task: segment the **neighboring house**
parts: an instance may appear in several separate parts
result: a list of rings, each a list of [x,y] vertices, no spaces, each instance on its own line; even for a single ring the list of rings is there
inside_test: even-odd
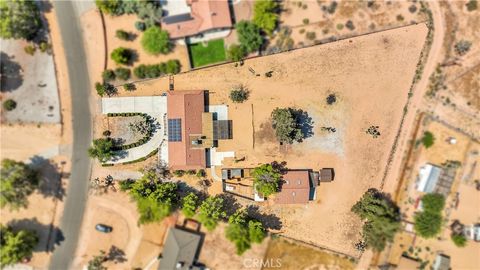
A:
[[[174,170],[181,170],[202,169],[209,166],[207,161],[212,159],[209,154],[209,150],[217,145],[217,140],[232,139],[231,120],[214,120],[215,112],[205,112],[206,107],[204,96],[206,91],[168,91],[167,94],[168,160],[169,167]]]
[[[217,0],[213,1],[207,0],[174,0],[177,6],[181,4],[183,8],[174,8],[175,14],[170,13],[160,21],[162,29],[168,31],[171,39],[175,39],[198,35],[207,32],[229,29],[232,27],[232,20],[228,0]]]
[[[426,193],[436,193],[444,195],[446,197],[450,194],[451,187],[455,177],[455,169],[447,169],[428,163],[420,168],[419,174],[419,178],[417,188],[418,191]]]
[[[438,254],[435,259],[434,264],[433,262],[432,269],[435,270],[450,270],[450,257],[446,255],[442,254]]]
[[[316,188],[318,181],[318,173],[315,173],[309,170],[289,170],[284,172],[282,176],[283,182],[279,193],[275,194],[275,202],[281,204],[307,204],[310,200],[314,200],[316,195]]]
[[[464,235],[469,239],[478,242],[480,242],[480,223],[475,224],[470,226],[465,226],[464,231]]]
[[[177,228],[171,228],[168,233],[167,237],[165,241],[158,269],[161,270],[173,270],[177,269],[181,270],[198,269],[203,269],[195,264],[197,260],[201,241],[201,235],[188,231]]]

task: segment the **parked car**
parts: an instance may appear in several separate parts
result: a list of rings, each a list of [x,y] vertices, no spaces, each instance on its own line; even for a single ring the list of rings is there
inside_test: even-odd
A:
[[[102,224],[97,224],[95,227],[96,230],[100,232],[107,233],[108,233],[112,232],[113,228],[110,226]]]

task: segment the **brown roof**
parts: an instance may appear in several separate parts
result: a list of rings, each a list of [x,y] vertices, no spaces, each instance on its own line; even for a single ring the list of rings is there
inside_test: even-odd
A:
[[[181,119],[181,141],[168,141],[168,156],[169,166],[175,170],[180,169],[184,170],[205,168],[206,166],[205,149],[193,149],[189,138],[191,134],[202,134],[202,114],[204,111],[204,91],[169,91],[167,94],[167,119]]]
[[[282,176],[283,180],[283,183],[281,187],[281,192],[277,193],[275,198],[275,202],[281,204],[303,204],[308,202],[310,197],[310,177],[309,171],[305,170],[297,171],[288,171]]]
[[[230,28],[232,25],[230,12],[228,2],[228,0],[217,0],[213,1],[205,0],[190,0],[186,2],[190,5],[191,10],[191,14],[186,14],[176,15],[164,18],[161,23],[161,28],[169,32],[170,37],[174,39],[188,36],[192,36],[211,29],[218,28]],[[174,19],[175,16],[183,16],[183,19]]]

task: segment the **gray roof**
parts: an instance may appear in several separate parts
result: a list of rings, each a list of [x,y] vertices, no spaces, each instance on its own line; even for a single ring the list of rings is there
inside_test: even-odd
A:
[[[436,186],[437,186],[438,180],[442,171],[442,169],[436,166],[433,166],[430,174],[428,177],[427,183],[425,188],[425,192],[428,193],[429,193],[433,192]]]
[[[182,14],[174,15],[166,17],[163,18],[163,22],[166,24],[170,24],[182,22],[186,21],[193,20],[193,18],[190,13],[186,13]]]
[[[436,258],[433,265],[433,269],[436,270],[449,270],[450,268],[450,257],[447,256],[443,254],[439,254]]]
[[[201,238],[201,236],[197,234],[187,231],[175,228],[171,228],[168,233],[167,238],[165,242],[161,260],[158,268],[159,270],[186,269],[190,269],[196,260],[198,250]]]

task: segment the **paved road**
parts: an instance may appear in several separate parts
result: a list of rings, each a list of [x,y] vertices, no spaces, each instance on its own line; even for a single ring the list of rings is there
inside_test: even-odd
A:
[[[70,268],[74,255],[76,249],[85,208],[87,198],[88,184],[88,180],[90,176],[91,162],[87,154],[87,149],[91,143],[92,129],[92,121],[89,106],[89,96],[91,84],[89,79],[83,42],[77,14],[72,2],[68,1],[53,1],[54,9],[56,13],[67,60],[72,99],[73,129],[72,168],[69,181],[63,217],[60,226],[65,240],[55,250],[49,268],[55,270],[65,270]]]

